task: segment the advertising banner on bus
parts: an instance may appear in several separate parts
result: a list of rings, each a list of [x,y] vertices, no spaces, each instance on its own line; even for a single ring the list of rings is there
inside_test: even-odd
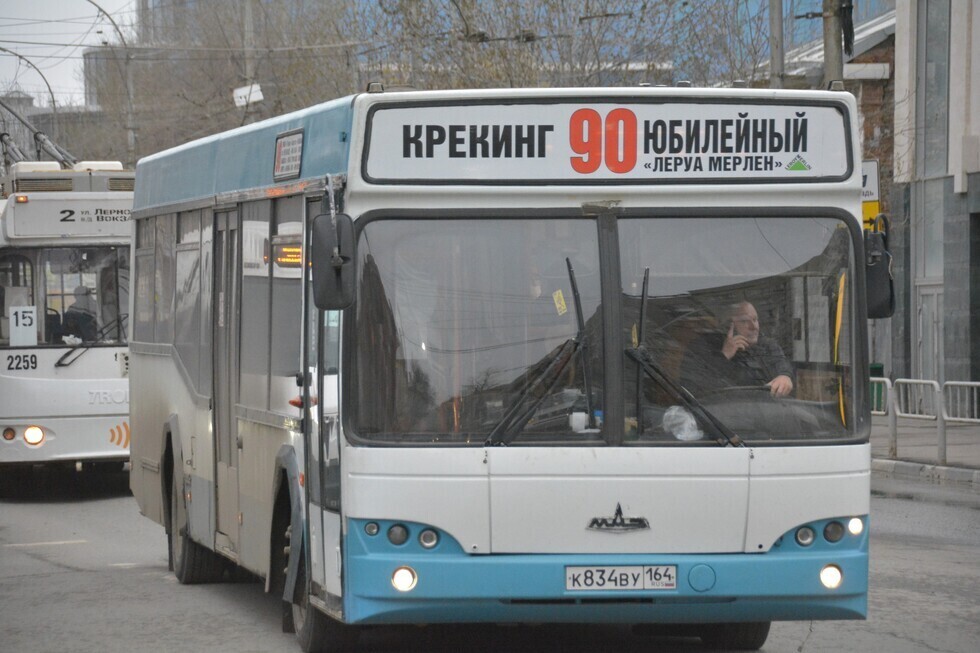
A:
[[[511,183],[515,184],[616,182],[621,183],[757,183],[844,180],[852,174],[850,131],[846,107],[834,103],[776,104],[684,102],[652,103],[585,102],[566,101],[551,103],[377,106],[370,112],[363,167],[364,178],[371,183]]]

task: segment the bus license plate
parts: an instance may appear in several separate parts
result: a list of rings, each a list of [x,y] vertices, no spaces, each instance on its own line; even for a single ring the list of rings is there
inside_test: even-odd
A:
[[[669,590],[676,589],[676,566],[614,566],[566,567],[566,591],[611,591],[634,590]]]

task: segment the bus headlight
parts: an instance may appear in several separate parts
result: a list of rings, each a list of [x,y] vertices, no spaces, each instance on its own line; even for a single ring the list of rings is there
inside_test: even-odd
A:
[[[403,524],[395,524],[388,529],[388,540],[394,545],[399,546],[403,544],[408,540],[409,534],[408,530]]]
[[[27,427],[24,432],[24,439],[29,445],[36,446],[40,445],[44,440],[44,432],[40,427],[31,425]]]
[[[429,529],[425,529],[420,534],[418,539],[421,546],[426,549],[432,549],[438,544],[439,538],[437,533],[433,530]]]
[[[805,526],[798,529],[795,536],[796,541],[802,546],[809,546],[815,541],[815,534],[812,528]]]
[[[391,581],[396,590],[403,592],[407,592],[413,589],[417,583],[417,574],[411,567],[403,566],[396,569],[392,575]]]
[[[826,524],[823,534],[825,539],[829,542],[834,543],[838,542],[843,538],[845,531],[844,525],[838,521],[831,521]]]
[[[839,567],[835,565],[827,565],[820,571],[820,579],[822,584],[829,589],[837,589],[840,585],[842,581],[842,573]]]
[[[3,439],[9,441],[15,440],[16,435],[16,431],[12,428],[8,427],[3,430]]]
[[[850,533],[855,536],[860,535],[863,531],[864,527],[863,520],[860,518],[856,517],[849,520],[847,528]]]

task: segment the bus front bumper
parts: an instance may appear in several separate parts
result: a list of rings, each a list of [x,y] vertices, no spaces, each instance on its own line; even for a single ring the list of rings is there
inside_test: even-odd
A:
[[[39,418],[31,421],[21,418],[0,420],[0,431],[13,430],[13,438],[8,440],[5,434],[0,440],[0,464],[33,464],[84,461],[125,461],[129,459],[129,444],[131,436],[128,414],[87,417]],[[31,426],[40,429],[40,436],[37,431],[26,433]]]
[[[782,542],[765,553],[612,555],[468,555],[452,538],[443,538],[433,550],[424,550],[411,538],[394,553],[379,545],[385,536],[384,524],[376,537],[366,536],[358,520],[352,520],[347,536],[344,610],[346,622],[365,624],[428,623],[594,623],[665,624],[787,620],[864,619],[867,612],[868,566],[868,532],[831,546],[825,542],[804,551],[793,542]],[[635,569],[653,566],[676,568],[674,586],[666,589],[604,590],[569,589],[569,567]],[[411,590],[399,591],[392,580],[396,571],[409,567],[416,578]],[[821,571],[832,565],[841,573],[840,586],[830,590],[821,582]]]

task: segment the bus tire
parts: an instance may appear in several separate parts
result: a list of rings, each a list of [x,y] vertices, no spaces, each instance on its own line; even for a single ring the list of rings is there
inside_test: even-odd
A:
[[[764,645],[769,633],[771,622],[747,622],[745,623],[735,623],[713,624],[704,626],[700,634],[700,638],[705,645],[711,648],[729,650],[758,650]]]
[[[183,492],[177,481],[177,472],[171,475],[169,546],[170,557],[174,573],[180,584],[194,584],[220,581],[224,570],[223,562],[216,554],[190,539],[187,533],[186,522],[186,509],[183,499]]]
[[[306,563],[301,560],[297,582],[297,588],[299,595],[299,603],[292,603],[292,619],[298,643],[304,653],[337,653],[350,650],[357,644],[358,632],[354,627],[348,626],[332,619],[310,604],[307,590]]]

